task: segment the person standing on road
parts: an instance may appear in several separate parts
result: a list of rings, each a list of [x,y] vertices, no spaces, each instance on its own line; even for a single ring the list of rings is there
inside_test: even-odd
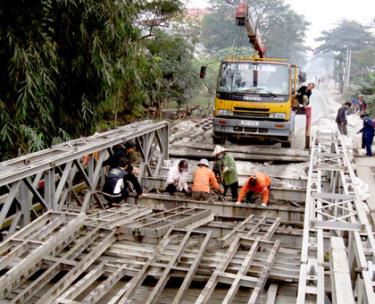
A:
[[[269,176],[264,173],[259,172],[250,176],[245,183],[240,192],[236,204],[240,204],[245,198],[245,202],[249,203],[253,203],[256,195],[261,195],[262,202],[262,206],[266,207],[269,203],[270,195],[271,180]]]
[[[212,187],[220,193],[223,193],[223,189],[222,189],[217,181],[215,176],[213,172],[209,167],[209,163],[207,159],[201,159],[198,164],[198,168],[195,170],[194,175],[192,189],[192,200],[207,200],[210,198],[211,188]]]
[[[166,187],[165,191],[169,193],[171,195],[178,191],[179,192],[190,193],[187,182],[187,178],[188,164],[187,160],[182,160],[178,162],[177,166],[175,166],[171,167],[168,173],[166,183]]]
[[[225,196],[230,187],[233,202],[236,202],[238,197],[238,175],[236,165],[233,156],[227,153],[224,147],[217,145],[213,151],[213,155],[215,158],[215,167],[218,171],[218,175],[220,176],[220,181],[224,187],[224,191],[223,195]]]
[[[314,83],[310,83],[306,86],[301,86],[297,92],[297,96],[299,104],[304,106],[305,108],[308,104],[309,105],[310,100],[309,99],[312,93],[312,91],[315,87],[315,85]]]
[[[339,130],[342,135],[347,135],[347,112],[350,107],[351,107],[351,103],[349,102],[345,102],[338,110],[336,118],[336,122]]]
[[[361,114],[362,112],[362,114],[366,112],[367,107],[367,103],[364,101],[363,96],[364,95],[358,95],[358,101],[360,112]]]
[[[370,119],[366,113],[362,113],[360,116],[363,121],[363,127],[358,133],[358,134],[362,132],[363,134],[362,140],[366,149],[366,156],[372,156],[372,152],[371,148],[374,136],[374,122]]]
[[[357,98],[356,97],[352,98],[351,103],[352,114],[353,113],[355,113],[359,111],[359,102]]]

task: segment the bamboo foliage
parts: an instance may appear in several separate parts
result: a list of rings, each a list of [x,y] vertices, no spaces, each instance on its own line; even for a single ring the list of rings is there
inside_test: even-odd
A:
[[[102,0],[1,0],[0,5],[0,100],[0,160],[41,149],[56,141],[89,134],[93,131],[97,122],[103,118],[105,105],[114,100],[130,112],[141,112],[141,107],[147,97],[144,89],[145,79],[149,80],[148,75],[150,66],[141,39],[144,28],[138,21],[148,14],[159,20],[168,20],[181,10],[181,1],[165,0],[142,0],[124,1]]]

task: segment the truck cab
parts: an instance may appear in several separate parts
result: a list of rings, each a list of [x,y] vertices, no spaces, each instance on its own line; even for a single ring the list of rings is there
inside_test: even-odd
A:
[[[294,126],[295,113],[292,109],[297,83],[298,68],[284,61],[259,58],[244,59],[238,58],[232,58],[221,63],[217,85],[213,123],[213,142],[219,144],[224,142],[226,138],[251,138],[266,139],[281,142],[283,147],[290,147]]]

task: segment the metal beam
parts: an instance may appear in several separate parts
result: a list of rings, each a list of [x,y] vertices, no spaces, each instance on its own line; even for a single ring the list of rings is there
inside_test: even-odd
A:
[[[97,192],[104,185],[99,181],[103,174],[102,162],[108,157],[108,152],[113,146],[133,139],[142,138],[140,146],[141,151],[146,151],[142,163],[148,175],[152,176],[155,172],[159,173],[163,161],[168,158],[168,122],[164,121],[156,123],[150,121],[146,121],[125,126],[89,137],[74,140],[60,144],[48,149],[0,163],[0,187],[5,186],[10,189],[9,193],[1,197],[0,202],[2,206],[0,213],[0,226],[4,226],[4,220],[18,221],[10,224],[12,232],[19,226],[23,226],[29,223],[33,209],[32,204],[39,203],[43,204],[47,210],[60,210],[67,205],[74,198],[82,208],[82,212],[86,212],[95,203],[102,205],[102,199]],[[82,200],[75,192],[75,186],[84,180],[86,191]],[[88,156],[89,160],[87,166],[82,165],[82,156]],[[153,173],[150,166],[157,162],[157,168]],[[99,154],[99,158],[95,159],[93,153]]]
[[[303,220],[304,208],[291,205],[290,208],[284,204],[271,204],[265,208],[259,205],[253,204],[246,204],[238,205],[231,202],[209,201],[197,201],[175,196],[155,194],[148,193],[139,198],[137,203],[158,210],[165,210],[175,208],[181,206],[192,208],[204,208],[212,211],[214,215],[243,218],[252,214],[257,215],[264,215],[265,211],[270,217],[278,217],[282,220],[287,221],[301,222]]]

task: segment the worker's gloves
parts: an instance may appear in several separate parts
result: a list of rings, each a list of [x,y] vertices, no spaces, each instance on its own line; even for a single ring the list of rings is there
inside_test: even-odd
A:
[[[224,173],[228,172],[229,170],[229,168],[228,167],[224,167],[223,172]]]

